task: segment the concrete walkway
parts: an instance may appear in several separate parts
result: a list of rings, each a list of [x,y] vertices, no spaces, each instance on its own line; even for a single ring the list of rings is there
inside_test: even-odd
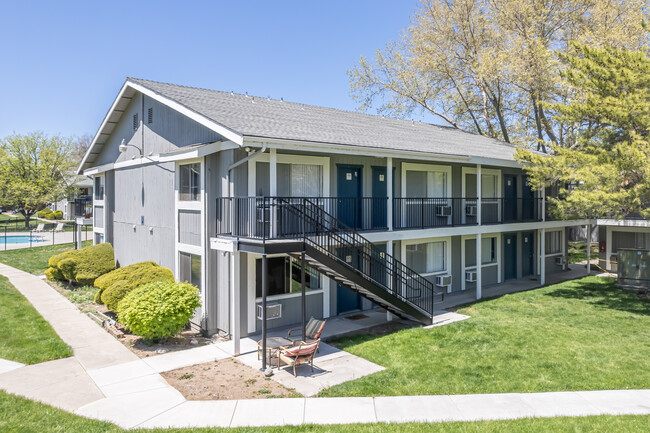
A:
[[[494,420],[536,417],[637,414],[650,414],[650,390],[641,390],[507,394],[382,397],[269,399],[226,401],[188,401],[165,381],[159,373],[186,366],[230,357],[232,342],[209,345],[181,352],[175,352],[145,359],[138,358],[41,279],[1,264],[0,271],[36,308],[74,352],[74,357],[27,366],[0,361],[0,389],[46,403],[83,416],[112,422],[124,428],[145,427],[220,427],[265,426],[292,424],[334,424],[392,422],[426,422]],[[324,346],[323,361],[341,356]],[[239,358],[252,357],[254,340],[241,344],[249,353]],[[441,323],[463,319],[448,316],[441,319]]]

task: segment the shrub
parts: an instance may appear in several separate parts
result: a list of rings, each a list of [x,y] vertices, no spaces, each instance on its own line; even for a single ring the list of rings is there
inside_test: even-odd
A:
[[[174,282],[174,277],[172,272],[169,268],[162,267],[152,261],[147,261],[134,264],[120,268],[103,275],[96,280],[94,285],[99,289],[99,296],[102,302],[112,311],[117,312],[118,303],[125,295],[134,289],[148,283],[159,281],[167,281]]]
[[[54,215],[54,219],[59,220],[63,219],[63,212],[60,210],[58,210],[53,213]]]
[[[178,283],[165,281],[146,284],[136,289],[127,294],[118,305],[118,317],[120,322],[133,333],[142,337],[148,341],[171,337],[180,332],[189,321],[195,310],[201,305],[198,288],[188,283]]]
[[[39,218],[44,218],[53,211],[50,210],[52,209],[46,208],[37,212],[36,216]]]
[[[51,212],[45,215],[45,219],[50,220],[54,220],[56,217],[54,212]]]
[[[71,282],[86,285],[93,285],[95,279],[102,275],[115,269],[114,255],[112,246],[106,243],[91,246],[78,250],[72,250],[50,257],[49,262],[50,267],[45,273],[48,279],[55,280],[67,280]]]
[[[102,304],[101,297],[101,291],[99,290],[98,289],[93,298],[93,302],[97,304]]]

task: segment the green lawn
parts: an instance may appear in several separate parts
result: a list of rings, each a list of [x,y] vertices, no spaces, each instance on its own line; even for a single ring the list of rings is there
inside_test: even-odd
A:
[[[568,242],[568,259],[569,263],[576,263],[587,260],[587,251],[586,242]],[[598,258],[598,243],[592,243],[591,248],[591,260]]]
[[[612,279],[589,277],[530,291],[513,294],[469,305],[458,312],[473,316],[468,320],[431,329],[413,328],[382,336],[361,335],[334,341],[338,347],[386,367],[384,371],[322,391],[322,396],[371,396],[386,395],[487,393],[646,388],[650,386],[650,301],[640,299],[632,292],[617,288]]]
[[[418,433],[422,432],[433,433],[464,433],[481,432],[490,433],[513,432],[543,433],[550,432],[587,432],[592,433],[627,432],[631,433],[647,431],[647,427],[650,422],[650,416],[594,416],[581,418],[545,418],[499,421],[442,423],[438,424],[368,424],[321,426],[291,426],[256,428],[222,429],[175,429],[129,430],[135,433],[214,433],[218,432],[241,433],[305,433],[309,432],[320,433],[332,432],[351,433]],[[0,431],[10,433],[125,433],[126,431],[112,424],[88,419],[39,403],[5,393],[0,390],[0,411],[3,415],[0,419]]]
[[[75,245],[69,244],[61,245],[47,246],[4,251],[0,251],[0,262],[8,265],[36,275],[41,275],[48,267],[48,261],[51,256],[57,254],[73,249]],[[92,241],[83,241],[83,247],[92,245]]]
[[[51,327],[34,308],[9,282],[7,278],[0,275],[0,358],[11,360],[27,364],[34,364],[55,359],[72,356],[72,349],[61,340]]]

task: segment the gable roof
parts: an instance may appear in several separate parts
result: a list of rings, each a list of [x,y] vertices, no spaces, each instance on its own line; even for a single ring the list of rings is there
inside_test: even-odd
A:
[[[132,78],[128,78],[114,105],[123,97],[132,97],[136,90],[150,93],[184,111],[218,132],[241,145],[246,138],[286,140],[330,144],[396,151],[419,152],[427,154],[463,157],[481,157],[512,162],[516,147],[510,144],[483,136],[462,131],[454,128],[380,116],[238,94]],[[111,130],[103,125],[95,138],[101,147],[101,136],[107,137]],[[79,172],[92,164],[92,156],[80,163]],[[112,113],[113,107],[106,117],[115,123],[120,116]],[[100,149],[91,145],[89,154],[98,156]]]

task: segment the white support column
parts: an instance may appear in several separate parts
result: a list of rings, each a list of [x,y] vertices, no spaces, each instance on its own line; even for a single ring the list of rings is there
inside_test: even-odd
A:
[[[270,194],[271,197],[277,197],[277,149],[271,147],[270,152],[269,186]],[[277,233],[276,215],[276,211],[273,205],[274,203],[272,198],[271,203],[270,215],[271,231],[274,237]]]
[[[542,197],[541,216],[541,220],[544,221],[546,220],[546,200],[545,187],[543,186],[541,191]]]
[[[78,219],[77,222],[76,230],[77,232],[77,243],[76,248],[78,249],[82,249],[82,224],[79,223],[84,220]]]
[[[392,157],[388,157],[387,160],[387,175],[386,173],[388,202],[387,209],[387,222],[388,230],[391,231],[393,230],[393,181],[393,161]]]
[[[481,164],[477,164],[476,176],[477,200],[477,224],[480,225],[482,224],[482,168]],[[478,271],[477,274],[478,276]],[[478,283],[477,286],[478,288]]]
[[[606,234],[606,247],[605,249],[606,257],[605,261],[606,271],[611,272],[612,267],[611,267],[612,245],[612,237],[613,239],[612,231],[610,226],[605,226]]]
[[[546,240],[545,236],[546,230],[541,228],[540,235],[540,283],[542,286],[545,285],[546,281]]]
[[[586,235],[587,247],[587,272],[586,270],[587,275],[590,275],[591,267],[591,224],[587,224],[587,231]]]
[[[386,254],[390,256],[393,256],[394,249],[394,245],[392,240],[388,240],[386,246]],[[386,314],[386,320],[391,322],[394,318],[393,314],[389,311],[387,311]],[[392,289],[392,286],[393,282],[392,278],[388,277],[387,279],[388,287]]]
[[[234,344],[234,353],[237,357],[240,353],[241,326],[240,307],[240,253],[236,251],[230,254],[230,329],[231,337]]]
[[[482,298],[482,236],[479,232],[476,237],[476,299],[478,300]]]

